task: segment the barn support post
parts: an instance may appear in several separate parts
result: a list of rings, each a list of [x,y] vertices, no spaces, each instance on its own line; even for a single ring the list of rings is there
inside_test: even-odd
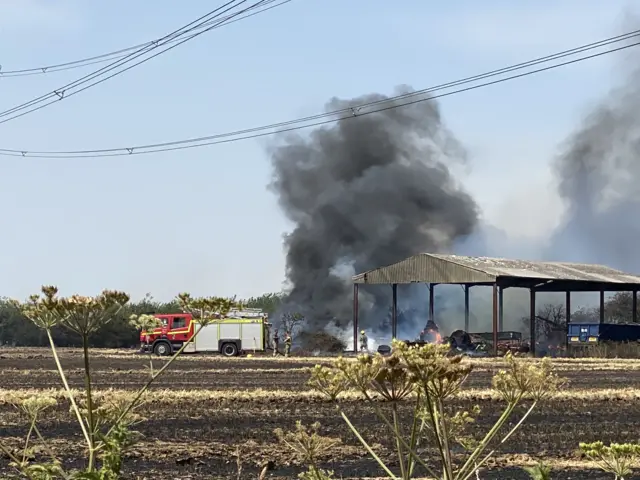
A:
[[[536,341],[537,337],[536,326],[536,291],[532,288],[530,291],[530,346],[531,355],[535,356],[536,350]]]
[[[430,283],[428,284],[429,292],[429,318],[428,316],[429,321],[433,322],[434,320],[434,288],[436,284],[434,283]]]
[[[568,347],[569,343],[569,324],[571,320],[571,292],[567,290],[566,294],[565,315],[566,322],[565,341],[565,347],[569,348]]]
[[[637,318],[637,290],[633,290],[632,295],[632,321],[633,323],[637,323],[638,319]]]
[[[605,294],[604,290],[600,290],[599,307],[599,323],[604,323],[605,319]]]
[[[498,293],[499,297],[498,316],[499,314],[498,321],[498,331],[500,332],[504,331],[504,289],[503,287],[499,287]]]
[[[464,325],[464,329],[468,334],[469,328],[469,290],[470,286],[466,283],[464,286],[464,318],[465,322]]]
[[[354,353],[357,353],[358,349],[358,320],[359,320],[358,316],[359,310],[358,306],[359,286],[357,283],[354,283],[353,288],[353,339]]]
[[[397,338],[397,325],[398,321],[397,302],[397,284],[392,284],[392,338],[395,339]]]
[[[492,328],[493,350],[493,354],[497,356],[498,350],[498,288],[497,283],[493,283],[493,307],[492,324]]]

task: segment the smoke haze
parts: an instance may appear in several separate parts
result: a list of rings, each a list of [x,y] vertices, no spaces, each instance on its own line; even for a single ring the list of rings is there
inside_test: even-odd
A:
[[[437,102],[432,101],[343,121],[314,131],[308,136],[287,135],[280,138],[271,152],[274,173],[271,187],[277,195],[280,206],[296,227],[285,239],[287,278],[290,290],[285,307],[305,313],[311,328],[329,327],[331,331],[343,331],[352,316],[350,275],[395,262],[421,252],[452,252],[460,254],[602,263],[627,271],[640,271],[640,260],[635,251],[640,232],[640,160],[640,72],[635,71],[586,115],[581,124],[567,139],[553,164],[558,192],[566,207],[564,220],[545,245],[521,247],[498,237],[505,235],[490,225],[479,224],[479,209],[473,198],[453,178],[450,165],[467,160],[463,146],[443,124]],[[428,291],[425,285],[398,286],[399,308],[405,312],[398,325],[402,337],[415,336],[425,319],[428,306]],[[364,327],[389,333],[390,287],[368,287],[361,290],[360,312]],[[447,333],[463,326],[463,297],[461,288],[441,285],[436,288],[435,314]],[[505,329],[523,330],[522,315],[528,315],[528,292],[510,289],[505,292]],[[471,330],[489,329],[491,310],[490,291],[480,287],[471,290]],[[333,99],[325,106],[330,111],[387,98],[377,93],[349,100]],[[540,297],[538,304],[562,302],[549,293]],[[397,93],[412,91],[407,86]]]
[[[321,328],[331,323],[345,327],[352,317],[351,274],[396,262],[419,252],[450,251],[456,240],[472,233],[478,223],[478,207],[475,201],[452,177],[448,166],[465,160],[465,150],[443,123],[437,102],[430,101],[362,116],[355,120],[341,120],[329,126],[316,129],[307,136],[282,135],[271,151],[273,178],[271,185],[285,214],[296,226],[285,238],[286,258],[286,275],[290,290],[284,307],[304,313],[311,328]],[[362,323],[380,322],[388,313],[391,287],[366,288],[361,299]],[[347,100],[334,98],[326,104],[327,112],[388,98],[378,93]],[[401,87],[395,94],[412,92],[409,87]],[[376,320],[371,320],[367,312],[377,311]]]
[[[606,264],[627,271],[640,271],[640,259],[637,254],[637,242],[640,232],[640,223],[638,216],[640,205],[640,159],[640,72],[634,71],[628,75],[621,87],[614,90],[588,114],[581,125],[569,138],[554,165],[558,180],[559,193],[567,208],[565,221],[552,238],[546,256],[555,258],[561,255],[567,260]]]

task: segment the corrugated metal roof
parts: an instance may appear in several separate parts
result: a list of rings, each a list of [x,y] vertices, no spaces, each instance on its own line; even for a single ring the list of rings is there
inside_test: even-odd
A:
[[[401,283],[493,283],[499,278],[555,280],[620,284],[640,284],[640,276],[627,273],[602,265],[560,262],[527,261],[485,257],[475,257],[441,254],[422,253],[393,264],[353,276],[354,283],[382,284]]]

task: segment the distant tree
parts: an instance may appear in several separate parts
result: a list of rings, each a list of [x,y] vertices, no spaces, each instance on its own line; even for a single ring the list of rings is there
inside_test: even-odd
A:
[[[285,332],[289,332],[292,336],[301,329],[304,323],[305,319],[304,315],[297,313],[284,313],[281,317],[281,326]]]
[[[548,338],[552,331],[566,329],[566,312],[564,304],[545,304],[537,309],[536,318],[536,329],[539,338]],[[618,292],[605,302],[605,321],[609,323],[628,323],[632,322],[632,305],[633,301],[631,292]],[[598,305],[594,307],[583,307],[571,312],[571,322],[582,323],[596,323],[600,321],[600,310]],[[529,317],[523,317],[522,321],[526,330],[528,330],[530,321]],[[638,309],[639,314],[637,318],[640,318],[640,309]]]
[[[284,294],[280,293],[266,293],[259,296],[242,300],[243,306],[250,308],[259,308],[269,315],[275,314],[281,305],[283,300]]]
[[[608,322],[617,323],[631,323],[633,320],[633,296],[631,292],[617,292],[606,302],[605,311],[605,315]],[[640,312],[640,309],[637,308],[637,312]]]
[[[551,303],[542,305],[537,311],[536,316],[536,332],[538,339],[548,339],[553,336],[553,332],[564,331],[566,327],[566,310],[564,304],[549,304]],[[526,320],[530,323],[530,318]]]

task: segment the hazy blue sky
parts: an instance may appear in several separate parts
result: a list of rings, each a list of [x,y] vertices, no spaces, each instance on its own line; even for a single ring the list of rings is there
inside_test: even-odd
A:
[[[398,83],[424,88],[604,38],[621,32],[629,3],[616,0],[473,1],[295,0],[290,4],[208,33],[103,84],[28,116],[0,125],[0,148],[31,150],[72,150],[145,144],[223,132],[286,120],[320,111],[331,96],[350,97],[372,92],[391,94]],[[55,160],[0,157],[3,237],[0,246],[0,295],[23,298],[44,283],[58,284],[64,293],[95,293],[105,287],[125,289],[138,298],[146,292],[167,299],[185,289],[195,294],[254,295],[279,289],[284,278],[282,235],[289,227],[269,190],[270,166],[264,142],[251,140],[193,150],[123,158]],[[444,99],[441,104],[446,122],[470,151],[470,169],[462,179],[480,202],[487,220],[514,235],[543,237],[560,213],[547,165],[562,141],[589,107],[617,80],[616,71],[625,54],[615,54],[570,67]],[[169,1],[0,0],[0,62],[4,71],[62,62],[115,50],[160,37],[216,7],[218,3],[201,0]],[[94,66],[61,73],[0,79],[1,111],[62,86],[98,67]],[[534,203],[530,196],[547,191],[549,195]]]

